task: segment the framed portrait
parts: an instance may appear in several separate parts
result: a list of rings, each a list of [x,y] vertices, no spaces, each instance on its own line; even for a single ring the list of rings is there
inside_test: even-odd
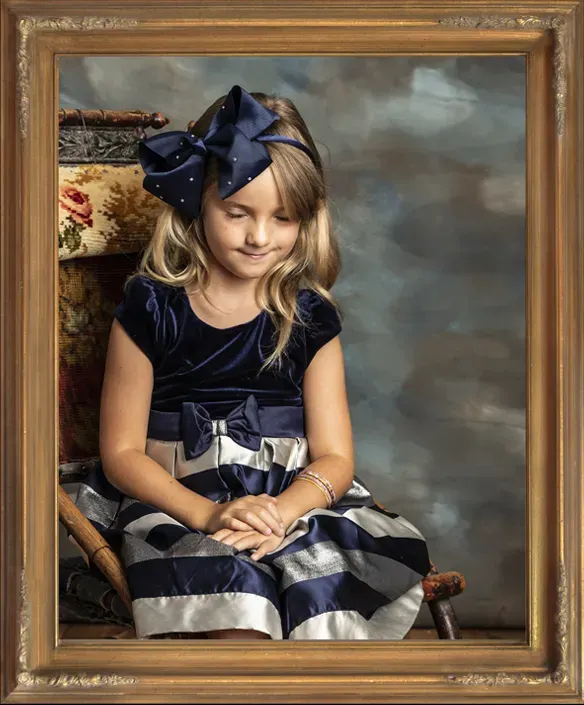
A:
[[[2,70],[1,388],[2,402],[2,702],[63,702],[82,697],[97,702],[306,702],[422,702],[430,694],[440,701],[582,702],[583,325],[583,11],[583,0],[528,4],[396,2],[248,0],[102,3],[95,0],[2,0]],[[98,460],[98,400],[113,308],[155,225],[161,203],[143,190],[136,143],[146,135],[191,129],[205,108],[233,86],[291,98],[309,127],[322,160],[343,267],[332,290],[343,314],[342,344],[355,450],[355,470],[382,509],[404,516],[404,531],[422,532],[432,563],[419,613],[399,637],[374,626],[373,611],[355,617],[354,638],[294,636],[268,640],[137,639],[128,587],[118,555],[74,509],[80,474]],[[379,583],[375,595],[391,594]]]

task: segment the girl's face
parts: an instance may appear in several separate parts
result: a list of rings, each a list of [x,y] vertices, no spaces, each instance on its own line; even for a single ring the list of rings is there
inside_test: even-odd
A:
[[[225,200],[220,199],[216,183],[205,204],[202,217],[206,240],[213,256],[219,266],[241,279],[257,279],[278,261],[285,258],[293,248],[299,234],[299,221],[290,219],[285,210],[270,166],[240,190]]]

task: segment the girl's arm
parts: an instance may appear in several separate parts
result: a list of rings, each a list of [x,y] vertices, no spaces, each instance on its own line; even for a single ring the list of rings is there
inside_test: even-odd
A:
[[[127,334],[119,322],[115,319],[111,330],[106,360],[101,399],[99,444],[104,473],[109,481],[123,493],[161,510],[189,528],[204,530],[212,513],[219,506],[210,500],[186,488],[156,462],[145,454],[146,439],[153,383],[153,370],[151,362]]]
[[[353,479],[354,463],[352,433],[345,382],[344,362],[340,338],[336,336],[322,347],[314,356],[304,375],[303,388],[305,419],[305,429],[311,461],[309,467],[325,476],[332,484],[339,499],[349,490]],[[322,492],[311,483],[302,481],[292,482],[287,489],[278,496],[278,507],[286,529],[299,517],[311,509],[326,507],[326,500]]]

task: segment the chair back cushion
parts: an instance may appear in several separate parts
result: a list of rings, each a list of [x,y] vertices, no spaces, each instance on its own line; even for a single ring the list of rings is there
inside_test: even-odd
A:
[[[142,188],[143,172],[135,165],[81,164],[77,165],[59,165],[59,261],[63,260],[112,254],[137,252],[144,247],[153,231],[156,219],[162,203]]]
[[[98,455],[99,409],[107,346],[115,307],[122,299],[124,281],[136,269],[138,255],[110,255],[106,256],[74,259],[59,264],[59,463],[81,460]]]
[[[99,455],[99,407],[107,346],[115,308],[122,299],[124,282],[135,269],[141,252],[152,234],[161,203],[142,188],[144,174],[138,162],[137,143],[144,134],[142,126],[163,127],[168,121],[162,114],[136,111],[70,111],[60,111],[59,145],[59,464],[90,458]]]

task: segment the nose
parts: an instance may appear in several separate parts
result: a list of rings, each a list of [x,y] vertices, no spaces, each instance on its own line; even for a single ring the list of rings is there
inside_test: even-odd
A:
[[[246,234],[246,244],[253,247],[262,248],[269,244],[271,238],[269,230],[269,224],[263,220],[250,220],[250,224]]]

